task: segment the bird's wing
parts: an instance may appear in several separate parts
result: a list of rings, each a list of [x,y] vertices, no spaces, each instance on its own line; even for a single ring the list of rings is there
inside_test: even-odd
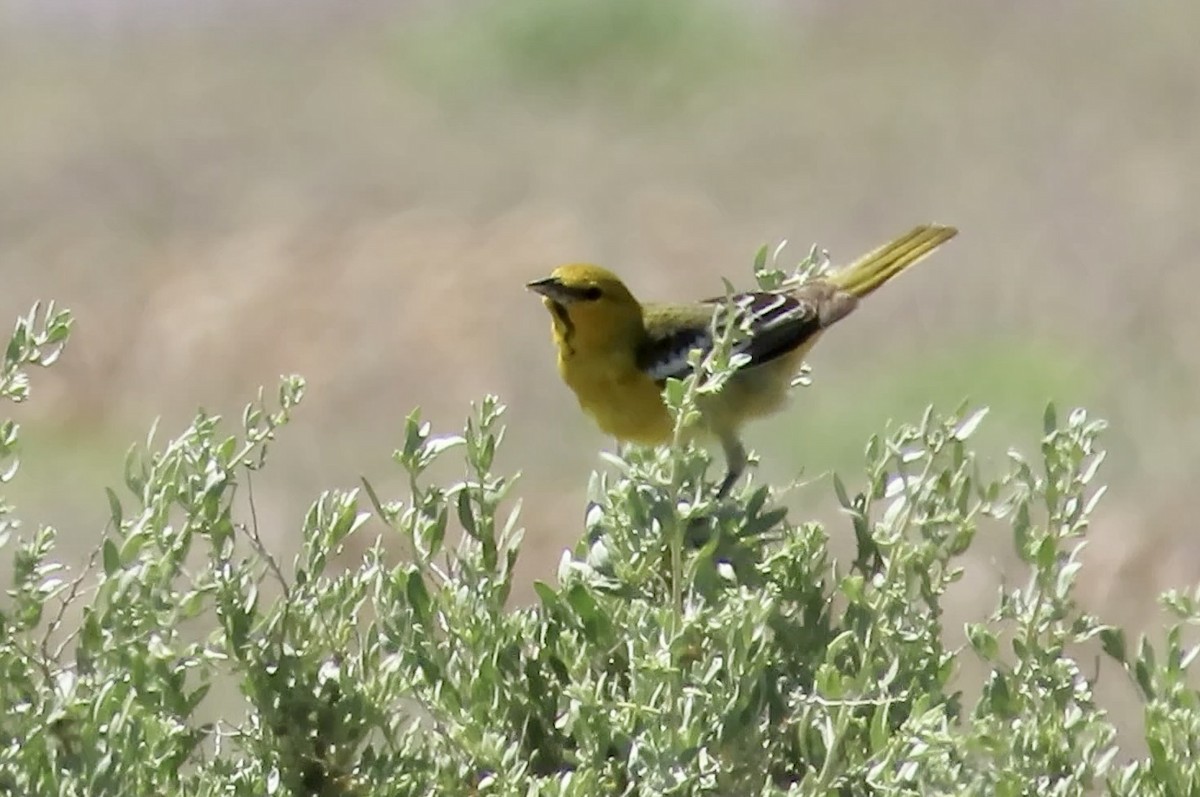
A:
[[[798,347],[823,327],[820,296],[805,285],[802,289],[787,293],[767,292],[750,292],[735,294],[729,298],[735,311],[749,316],[749,336],[735,343],[733,352],[749,355],[749,361],[742,367],[751,367],[768,362]],[[662,382],[669,378],[683,378],[692,371],[687,359],[690,350],[698,348],[706,352],[714,345],[710,323],[714,314],[726,315],[726,297],[719,297],[694,305],[663,305],[647,307],[645,317],[647,336],[639,352],[639,366],[656,381]]]

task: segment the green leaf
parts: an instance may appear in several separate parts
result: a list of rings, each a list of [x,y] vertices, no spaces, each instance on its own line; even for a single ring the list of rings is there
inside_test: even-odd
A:
[[[996,661],[999,648],[997,638],[985,625],[977,623],[967,624],[967,637],[972,647],[981,658],[988,661]]]
[[[1146,667],[1145,663],[1139,660],[1134,664],[1134,673],[1135,681],[1141,690],[1143,697],[1148,701],[1156,699],[1156,691],[1153,684],[1153,679],[1150,670]]]
[[[1012,522],[1012,528],[1014,539],[1014,547],[1021,558],[1028,563],[1034,564],[1033,553],[1032,536],[1033,528],[1027,503],[1022,502],[1018,506]]]
[[[841,656],[854,647],[857,641],[857,634],[851,630],[846,630],[834,638],[829,644],[825,652],[824,658],[826,662],[836,665],[840,663]]]
[[[747,520],[738,534],[740,540],[750,540],[766,534],[782,523],[787,516],[789,510],[785,507],[779,507]]]
[[[479,533],[470,495],[470,485],[464,484],[457,490],[456,507],[459,522],[466,533],[474,539],[479,539]]]
[[[1089,484],[1093,479],[1106,458],[1107,452],[1101,451],[1091,457],[1080,473],[1079,480],[1081,484]]]
[[[869,735],[871,753],[876,754],[883,752],[887,746],[889,733],[889,706],[888,702],[883,702],[875,707],[871,721]]]
[[[1134,677],[1144,696],[1148,701],[1156,698],[1157,692],[1154,683],[1154,675],[1157,668],[1154,650],[1147,639],[1143,637],[1139,650],[1139,656],[1134,665]]]
[[[441,550],[448,524],[448,513],[443,505],[438,511],[435,517],[428,520],[424,527],[424,532],[423,540],[425,548],[425,555],[431,557]]]
[[[763,244],[757,251],[753,260],[753,270],[755,274],[762,272],[766,265],[769,249],[767,245]]]
[[[680,407],[684,404],[685,388],[684,381],[674,378],[667,379],[664,389],[668,405],[674,408]]]
[[[1038,569],[1044,572],[1050,572],[1053,568],[1058,555],[1058,551],[1055,539],[1051,535],[1046,535],[1040,541],[1037,547],[1035,558],[1035,564]]]
[[[770,487],[763,485],[753,490],[744,505],[744,514],[748,517],[752,517],[757,516],[765,505],[767,499],[770,493]]]
[[[6,350],[5,360],[15,366],[22,365],[25,361],[24,353],[26,348],[27,336],[26,326],[22,323],[18,323],[13,332]]]
[[[20,458],[12,454],[8,454],[8,464],[0,469],[0,483],[6,483],[12,480],[18,471],[20,466]]]
[[[1100,646],[1107,653],[1122,664],[1126,664],[1126,636],[1123,629],[1114,627],[1100,628]]]
[[[431,518],[428,514],[420,516],[415,530],[418,546],[423,546],[424,556],[428,557],[432,556],[441,548],[449,521],[449,515],[448,502],[443,500],[431,504],[432,510],[428,505],[423,511],[427,513],[431,511],[435,513]]]
[[[429,462],[435,459],[445,452],[463,445],[467,441],[461,436],[450,435],[452,436],[443,436],[429,440],[425,445],[425,449],[428,453]],[[427,423],[423,428],[426,435],[429,433],[429,427]]]
[[[120,530],[123,522],[123,514],[121,504],[117,495],[111,488],[105,487],[105,491],[108,502],[114,529]]]
[[[583,584],[575,583],[568,591],[566,597],[567,601],[581,621],[585,630],[592,642],[598,642],[603,631],[607,630],[608,622],[601,608],[589,590]]]
[[[988,682],[986,690],[989,705],[993,712],[1003,718],[1011,717],[1014,709],[1013,698],[1008,685],[1007,679],[1003,673],[996,671]]]
[[[105,540],[102,546],[102,560],[104,572],[107,576],[111,577],[121,569],[121,561],[118,548],[111,538]]]
[[[864,596],[865,580],[862,574],[858,573],[851,573],[842,578],[840,585],[840,591],[849,603],[858,603],[862,602]]]
[[[833,483],[838,502],[843,508],[850,509],[854,509],[853,505],[843,482],[839,475],[835,472],[833,475]]]
[[[1043,434],[1048,437],[1058,429],[1057,415],[1055,406],[1053,402],[1046,405],[1043,417]]]
[[[404,439],[403,447],[398,453],[399,462],[410,470],[416,470],[420,464],[417,458],[429,433],[429,424],[420,422],[420,408],[418,407],[412,410],[405,420]]]
[[[552,587],[543,581],[535,580],[533,586],[544,608],[552,612],[558,611],[561,607],[562,603],[558,592]]]
[[[431,600],[422,575],[420,571],[414,568],[408,572],[406,587],[406,598],[413,612],[414,620],[419,624],[425,626],[429,625]]]
[[[360,481],[367,495],[371,505],[380,519],[387,523],[391,523],[394,519],[395,513],[387,509],[383,504],[373,486],[366,478],[360,476]]]
[[[972,436],[986,416],[989,411],[989,407],[982,407],[963,420],[956,428],[953,433],[953,437],[960,441],[965,441]]]
[[[1084,517],[1089,517],[1094,513],[1097,506],[1108,490],[1108,485],[1102,485],[1091,495],[1084,506],[1082,513]]]
[[[846,684],[849,679],[848,676],[843,675],[839,668],[831,664],[823,663],[818,667],[815,679],[816,692],[827,699],[837,700],[843,698],[846,693]]]
[[[136,444],[127,449],[124,464],[124,480],[127,487],[136,495],[141,497],[148,477],[145,461],[141,452]]]
[[[133,562],[137,560],[141,552],[149,541],[147,533],[137,532],[128,535],[124,540],[120,547],[118,561],[123,562]]]

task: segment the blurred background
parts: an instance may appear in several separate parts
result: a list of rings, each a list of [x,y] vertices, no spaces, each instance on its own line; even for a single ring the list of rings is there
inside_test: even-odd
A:
[[[1200,223],[1200,4],[1054,0],[1021,4],[928,0],[729,0],[498,0],[403,2],[312,0],[0,0],[0,320],[50,298],[75,311],[78,329],[62,362],[34,378],[34,400],[16,410],[24,425],[25,467],[7,491],[28,523],[54,523],[79,558],[94,546],[108,513],[101,487],[120,484],[122,454],[160,415],[163,434],[176,434],[199,407],[232,415],[284,372],[305,375],[310,392],[255,489],[265,536],[287,557],[307,505],[325,487],[354,487],[365,474],[385,496],[402,493],[390,454],[414,405],[443,433],[458,430],[472,400],[494,391],[510,406],[502,469],[522,471],[526,540],[523,577],[552,579],[561,550],[579,538],[585,483],[607,441],[586,422],[555,374],[546,313],[522,285],[565,260],[607,263],[647,299],[719,293],[722,275],[748,286],[756,247],[788,239],[793,261],[817,242],[843,262],[924,220],[953,223],[963,231],[951,244],[866,304],[813,352],[815,385],[797,394],[792,412],[752,428],[749,440],[765,459],[757,478],[808,481],[790,495],[797,517],[826,517],[837,546],[847,546],[826,473],[835,467],[853,484],[867,437],[891,421],[915,420],[930,401],[949,411],[965,399],[994,408],[979,439],[981,457],[1002,465],[1009,444],[1034,451],[1046,401],[1083,406],[1112,421],[1105,477],[1113,485],[1095,521],[1080,597],[1106,620],[1151,629],[1159,621],[1154,595],[1200,578],[1191,486],[1200,474]],[[973,571],[946,626],[991,606],[1004,577],[1017,578],[1008,535],[983,536],[966,558]]]

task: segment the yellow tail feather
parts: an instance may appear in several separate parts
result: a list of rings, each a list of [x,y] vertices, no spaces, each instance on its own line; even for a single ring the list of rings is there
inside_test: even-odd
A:
[[[857,297],[864,297],[904,270],[923,259],[958,233],[957,228],[934,224],[926,224],[918,226],[896,239],[864,255],[849,265],[840,269],[826,278],[828,282]]]

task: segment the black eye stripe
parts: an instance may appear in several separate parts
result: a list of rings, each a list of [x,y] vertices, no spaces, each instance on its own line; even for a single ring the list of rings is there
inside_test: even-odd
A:
[[[592,285],[586,288],[582,292],[582,298],[586,300],[592,301],[600,299],[602,295],[601,287]]]

